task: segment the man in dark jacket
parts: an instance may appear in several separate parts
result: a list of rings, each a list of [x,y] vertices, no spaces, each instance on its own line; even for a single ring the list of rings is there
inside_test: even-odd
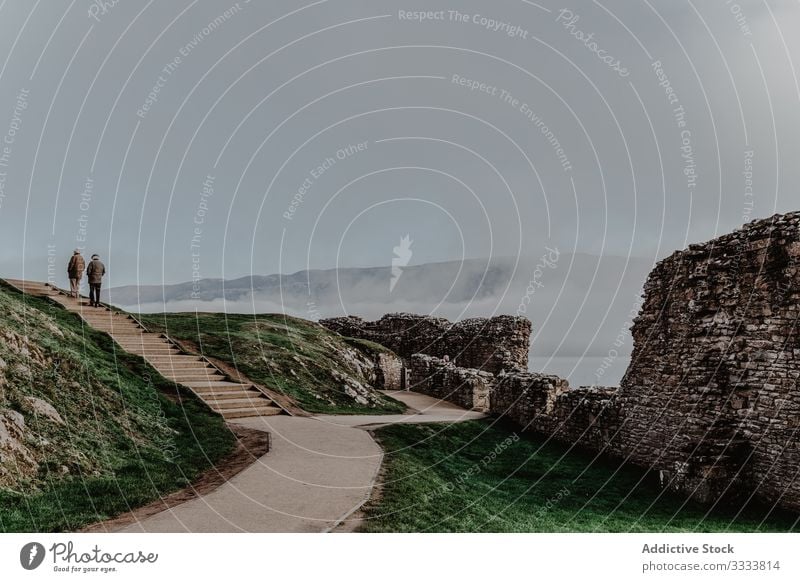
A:
[[[83,275],[85,268],[85,261],[81,254],[79,249],[75,249],[73,255],[68,264],[67,272],[70,283],[70,293],[72,297],[78,298],[80,289],[80,281]]]
[[[100,294],[102,279],[106,270],[104,265],[100,260],[99,255],[94,254],[87,268],[87,275],[90,288],[90,306],[96,307],[100,307]]]

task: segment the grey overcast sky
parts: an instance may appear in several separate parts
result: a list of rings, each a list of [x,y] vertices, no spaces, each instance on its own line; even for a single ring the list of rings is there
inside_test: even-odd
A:
[[[1,0],[0,13],[0,271],[3,275],[47,279],[48,252],[55,262],[58,281],[74,246],[102,254],[109,267],[108,285],[188,281],[194,276],[225,278],[340,266],[389,265],[401,236],[413,238],[411,265],[469,257],[510,256],[539,257],[549,244],[562,251],[654,259],[735,228],[750,219],[798,209],[800,102],[798,82],[800,6],[790,1],[663,0],[538,3],[520,0],[438,2],[365,0],[275,1]]]

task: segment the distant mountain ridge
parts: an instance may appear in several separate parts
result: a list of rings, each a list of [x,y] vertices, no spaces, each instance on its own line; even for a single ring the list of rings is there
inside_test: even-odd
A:
[[[615,358],[627,355],[630,347],[628,328],[637,311],[643,283],[654,263],[652,259],[560,253],[543,262],[541,257],[474,259],[405,266],[391,291],[392,267],[349,267],[300,271],[292,274],[254,275],[229,280],[205,279],[195,283],[114,287],[106,293],[106,300],[135,312],[190,311],[241,313],[281,313],[312,320],[349,314],[375,320],[386,313],[403,311],[441,316],[454,321],[468,317],[504,314],[526,316],[533,322],[532,357],[555,356],[581,362],[585,371],[574,377],[575,383],[591,383],[596,365],[587,365],[587,357],[602,358],[611,353]]]
[[[459,302],[492,295],[513,267],[513,259],[501,258],[488,263],[482,259],[433,263],[404,267],[394,289],[390,289],[392,267],[348,267],[344,268],[304,270],[291,274],[252,275],[229,280],[219,279],[202,279],[198,281],[167,285],[131,285],[111,288],[105,292],[106,298],[115,304],[128,305],[190,300],[207,301],[224,298],[229,301],[239,301],[254,293],[277,298],[283,297],[290,305],[299,300],[323,303],[338,298],[339,289],[351,293],[353,299],[367,299],[371,301],[382,298],[389,304],[393,298],[428,300],[433,296],[445,296],[448,302]]]

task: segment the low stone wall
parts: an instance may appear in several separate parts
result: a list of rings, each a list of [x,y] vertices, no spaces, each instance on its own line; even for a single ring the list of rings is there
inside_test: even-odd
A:
[[[612,447],[620,427],[620,412],[614,398],[617,388],[591,387],[570,389],[567,381],[557,376],[532,373],[515,373],[498,376],[490,394],[492,412],[513,421],[524,429],[537,432],[562,442],[612,454],[619,453]]]
[[[540,431],[560,441],[616,456],[622,456],[622,452],[616,447],[621,425],[621,417],[618,404],[615,399],[617,388],[597,387],[583,387],[569,390],[558,395],[553,410],[547,420],[551,424],[543,423]]]
[[[441,359],[416,353],[411,359],[411,390],[454,403],[465,408],[490,412],[514,422],[523,429],[540,433],[566,443],[611,453],[616,451],[610,446],[620,427],[620,415],[614,399],[616,388],[588,388],[570,389],[567,381],[557,376],[532,373],[513,373],[496,376],[478,370],[461,368]]]
[[[490,385],[494,378],[492,374],[478,370],[458,367],[451,363],[438,358],[421,354],[416,354],[411,357],[410,377],[409,381],[411,390],[454,403],[464,408],[485,412],[489,412],[489,397]]]
[[[533,373],[515,373],[500,375],[494,384],[490,393],[490,410],[494,413],[513,421],[526,430],[536,430],[540,427],[544,417],[552,413],[555,405],[557,396],[569,389],[568,382],[558,376]]]
[[[493,373],[515,369],[526,370],[530,343],[531,323],[527,318],[502,315],[491,318],[472,318],[453,323],[445,319],[404,313],[386,314],[377,321],[369,322],[354,316],[343,317],[320,320],[320,324],[344,336],[372,341],[385,346],[400,356],[410,365],[410,358],[415,354],[420,353],[440,358],[447,356],[455,365],[466,368],[474,368]]]

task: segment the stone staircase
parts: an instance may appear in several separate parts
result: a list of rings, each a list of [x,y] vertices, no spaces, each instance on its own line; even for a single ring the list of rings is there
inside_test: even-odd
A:
[[[7,283],[28,294],[41,297],[48,297],[64,306],[68,310],[78,313],[88,325],[100,331],[107,332],[123,350],[141,356],[164,377],[189,388],[213,410],[227,419],[279,415],[287,412],[256,385],[234,381],[202,356],[185,353],[166,335],[150,332],[131,315],[115,311],[109,307],[91,308],[86,297],[74,299],[65,292],[48,284],[23,280],[5,279]]]

